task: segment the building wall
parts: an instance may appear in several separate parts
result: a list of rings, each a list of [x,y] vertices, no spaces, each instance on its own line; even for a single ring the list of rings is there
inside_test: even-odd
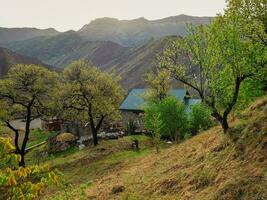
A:
[[[122,117],[123,127],[126,128],[126,127],[128,123],[128,122],[132,120],[133,121],[137,124],[138,128],[139,129],[143,130],[144,129],[143,114],[144,113],[136,113],[129,111],[121,111]]]
[[[88,126],[84,126],[86,125],[80,122],[70,121],[68,122],[64,122],[61,126],[61,131],[62,133],[66,132],[71,133],[78,137],[84,136],[88,136],[92,134],[91,131],[90,127],[87,125]]]

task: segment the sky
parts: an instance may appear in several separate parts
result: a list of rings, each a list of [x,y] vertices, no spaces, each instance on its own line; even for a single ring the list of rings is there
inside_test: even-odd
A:
[[[219,13],[222,13],[226,5],[225,0],[0,0],[1,9],[0,16],[0,27],[7,27],[11,28],[16,27],[34,27],[43,29],[46,28],[54,28],[60,31],[74,30],[78,30],[84,25],[97,18],[106,17],[113,17],[119,19],[133,19],[141,17],[151,20],[165,18],[163,17],[175,16],[181,14],[185,14],[195,16],[214,16]]]

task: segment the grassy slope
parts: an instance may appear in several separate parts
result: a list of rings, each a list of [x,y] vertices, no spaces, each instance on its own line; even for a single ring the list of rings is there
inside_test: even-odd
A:
[[[108,148],[104,152],[110,147],[113,152],[104,157],[95,155],[100,151],[101,147],[75,153],[65,158],[65,163],[61,168],[66,175],[68,180],[75,185],[60,192],[54,199],[99,199],[103,200],[108,199],[167,199],[171,200],[176,199],[183,200],[187,199],[208,200],[263,200],[267,199],[267,97],[256,103],[251,109],[244,113],[241,119],[231,126],[234,126],[229,135],[224,135],[219,127],[215,127],[199,135],[180,144],[164,149],[158,154],[148,148],[140,153],[136,153],[124,150],[121,144],[116,142],[112,144],[108,142],[102,145]],[[117,185],[121,185],[125,187],[125,191],[118,194],[112,194],[112,188]],[[118,149],[113,149],[116,144]],[[116,153],[119,149],[120,153]],[[59,162],[56,166],[60,166]]]

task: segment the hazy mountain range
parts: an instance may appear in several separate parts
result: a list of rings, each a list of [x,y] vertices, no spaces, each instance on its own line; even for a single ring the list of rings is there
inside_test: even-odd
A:
[[[122,76],[122,83],[125,88],[130,88],[144,85],[143,76],[147,71],[153,68],[156,55],[161,52],[169,41],[185,34],[186,24],[191,23],[196,25],[209,23],[212,18],[206,17],[194,17],[183,15],[158,20],[150,21],[143,18],[132,20],[119,20],[111,18],[105,18],[97,19],[84,26],[79,31],[69,31],[61,33],[53,29],[47,29],[43,30],[26,28],[27,29],[12,29],[0,28],[0,46],[4,47],[23,55],[35,58],[45,63],[62,69],[73,60],[80,59],[90,60],[92,63],[105,70],[114,70]],[[1,61],[0,68],[2,68]]]
[[[10,68],[12,66],[16,64],[35,64],[44,66],[50,69],[53,69],[53,67],[43,63],[37,59],[22,55],[19,54],[12,51],[8,49],[2,48],[0,46],[0,77],[6,74]]]

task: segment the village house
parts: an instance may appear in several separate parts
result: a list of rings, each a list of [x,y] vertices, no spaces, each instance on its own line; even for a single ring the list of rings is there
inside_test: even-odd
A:
[[[146,103],[145,99],[144,98],[145,94],[147,93],[149,89],[132,89],[124,100],[119,108],[122,114],[122,118],[124,126],[126,126],[129,121],[134,121],[134,122],[138,127],[142,129],[143,127],[143,118],[144,110]],[[177,99],[178,100],[185,103],[187,112],[190,112],[190,106],[200,102],[202,101],[199,99],[193,99],[190,95],[188,91],[184,89],[172,89],[169,91],[169,95],[172,96],[176,97]]]

